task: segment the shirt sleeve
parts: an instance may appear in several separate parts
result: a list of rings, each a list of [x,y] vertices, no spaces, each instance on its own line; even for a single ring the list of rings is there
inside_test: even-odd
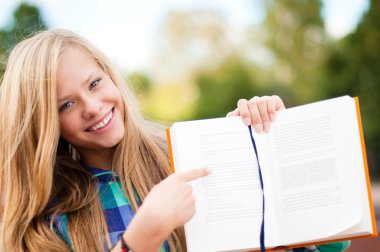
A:
[[[311,246],[293,249],[289,251],[296,252],[342,252],[346,250],[349,246],[350,245],[350,241],[343,241],[341,242],[337,242],[320,245],[315,246]]]
[[[338,252],[345,251],[350,245],[350,241],[344,241],[340,242],[336,242],[327,244],[319,245],[317,246],[318,250],[316,251],[323,252]]]

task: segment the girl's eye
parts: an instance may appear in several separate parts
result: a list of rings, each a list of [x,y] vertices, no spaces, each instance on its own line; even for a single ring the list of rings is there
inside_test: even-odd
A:
[[[60,105],[59,112],[62,112],[72,106],[74,102],[68,102],[64,103],[61,107]]]
[[[99,83],[101,79],[100,78],[98,79],[94,80],[96,81],[91,82],[89,86],[89,90],[91,90],[96,87]]]

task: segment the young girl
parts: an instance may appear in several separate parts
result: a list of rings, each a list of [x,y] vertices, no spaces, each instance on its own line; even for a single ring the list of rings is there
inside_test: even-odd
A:
[[[0,99],[0,143],[3,149],[0,159],[0,193],[1,251],[123,251],[127,248],[136,251],[187,251],[182,226],[195,214],[195,202],[188,182],[209,175],[209,169],[201,168],[184,173],[170,174],[168,158],[163,128],[145,121],[138,112],[133,96],[121,77],[102,53],[87,41],[72,32],[61,30],[50,30],[35,35],[18,44],[10,54],[1,86]],[[274,96],[239,100],[237,109],[229,113],[228,116],[242,116],[244,123],[253,125],[257,131],[267,131],[276,111],[285,108],[280,98]],[[344,245],[339,249],[328,251],[343,251]]]

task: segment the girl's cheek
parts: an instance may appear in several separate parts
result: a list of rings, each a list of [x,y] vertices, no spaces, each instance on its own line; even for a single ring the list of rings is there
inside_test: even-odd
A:
[[[73,118],[69,117],[64,117],[66,118],[60,119],[60,130],[61,136],[67,139],[73,137],[75,134],[79,132],[78,119]]]

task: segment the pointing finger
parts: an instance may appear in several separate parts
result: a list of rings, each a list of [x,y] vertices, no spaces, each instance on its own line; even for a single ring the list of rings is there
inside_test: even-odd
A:
[[[189,171],[184,171],[186,172],[179,173],[179,176],[183,179],[188,182],[194,180],[208,175],[211,173],[211,169],[209,168],[200,168],[196,169],[193,169]]]

